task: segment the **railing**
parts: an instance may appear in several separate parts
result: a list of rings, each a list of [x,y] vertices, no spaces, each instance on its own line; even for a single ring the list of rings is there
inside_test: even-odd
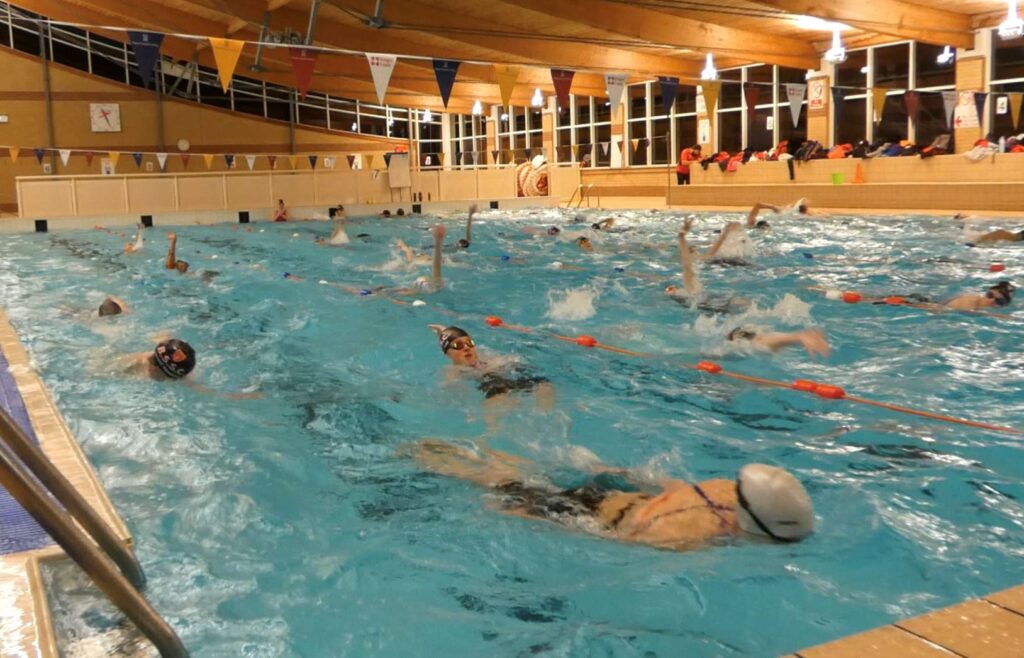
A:
[[[136,559],[24,432],[4,410],[0,408],[0,483],[14,498],[88,575],[109,600],[117,606],[154,645],[164,658],[186,658],[189,654],[174,631],[141,594],[136,587],[144,583],[143,572]]]
[[[585,185],[580,183],[567,204],[567,208],[579,208],[584,200],[586,199],[588,209],[590,206],[590,192],[596,186],[593,184],[589,184]],[[598,207],[600,207],[600,197],[598,193],[597,198]],[[573,206],[573,201],[577,202],[575,206]]]

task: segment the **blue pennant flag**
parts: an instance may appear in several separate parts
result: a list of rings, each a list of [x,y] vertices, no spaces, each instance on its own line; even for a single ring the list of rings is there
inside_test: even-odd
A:
[[[658,81],[660,86],[663,106],[665,110],[666,115],[670,114],[675,102],[677,96],[679,81],[679,77],[673,77],[659,76]]]
[[[310,164],[311,169],[315,169],[318,157],[317,155],[308,155],[308,160]]]
[[[161,33],[141,31],[128,31],[129,40],[135,54],[139,74],[143,81],[144,86],[148,88],[153,80],[154,67],[159,58],[160,50],[164,37]]]
[[[232,168],[233,166],[235,156],[232,154],[228,154],[224,155],[224,157],[227,168]]]
[[[433,64],[436,78],[445,109],[447,107],[452,89],[460,63],[460,61],[434,59]]]

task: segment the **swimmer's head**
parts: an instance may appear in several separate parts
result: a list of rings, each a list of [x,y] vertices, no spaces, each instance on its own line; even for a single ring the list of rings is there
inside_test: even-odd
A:
[[[813,532],[814,522],[813,506],[805,489],[793,475],[782,469],[762,464],[749,464],[740,469],[736,481],[738,505],[737,512],[738,523],[744,532],[768,537],[777,541],[789,542],[798,541]]]
[[[392,215],[391,214],[390,210],[386,209],[382,211],[381,216],[385,217],[389,217]]]
[[[169,339],[158,344],[155,348],[153,354],[153,362],[169,379],[180,379],[188,375],[194,368],[196,364],[196,355],[194,349],[187,343],[178,339]]]
[[[175,269],[181,273],[185,273],[189,270],[189,265],[186,261],[182,260],[177,260],[175,264]]]
[[[460,249],[467,249],[470,247],[470,243],[466,238],[462,238],[457,241],[456,245]]]
[[[754,228],[759,229],[766,229],[770,228],[770,224],[765,220],[760,220],[755,224]]]
[[[100,317],[122,314],[124,310],[119,303],[109,296],[99,305],[98,313]]]
[[[397,211],[397,216],[405,216],[405,212],[404,209],[400,208]]]
[[[560,233],[560,229],[555,226],[551,226],[547,231],[547,235],[552,236],[557,235]]]
[[[664,292],[669,295],[676,295],[678,292],[678,287],[674,285],[670,285],[665,287]]]
[[[956,213],[953,217],[954,220],[963,220],[967,218],[967,215],[963,213]]]
[[[728,341],[749,340],[754,339],[757,333],[741,327],[737,327],[730,331],[726,338]]]
[[[601,225],[598,223],[592,223],[591,225],[591,229],[596,230],[601,230]]]
[[[993,300],[996,306],[1005,306],[1011,303],[1016,288],[1008,281],[1004,280],[990,287],[986,293],[986,297]]]
[[[808,207],[806,203],[800,203],[797,207],[797,212],[800,214],[807,214],[808,210]]]
[[[576,239],[576,245],[581,249],[585,251],[592,251],[593,247],[591,241],[586,236],[582,236]]]
[[[456,326],[444,326],[435,324],[429,326],[437,335],[442,352],[457,365],[466,365],[471,366],[476,365],[477,359],[475,347],[475,343],[466,331]]]

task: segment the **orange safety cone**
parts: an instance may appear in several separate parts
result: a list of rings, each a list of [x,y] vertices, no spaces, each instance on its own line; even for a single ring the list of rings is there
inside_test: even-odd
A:
[[[856,166],[855,174],[852,183],[855,184],[864,184],[865,182],[863,175],[862,166],[859,162]]]

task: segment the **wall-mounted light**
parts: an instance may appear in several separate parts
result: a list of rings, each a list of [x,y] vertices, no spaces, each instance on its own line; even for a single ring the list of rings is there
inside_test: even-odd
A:
[[[422,118],[422,122],[426,123],[432,121],[433,117],[431,110],[429,108],[424,111]]]
[[[824,53],[824,59],[829,62],[835,64],[839,64],[845,62],[847,58],[846,50],[842,45],[840,35],[840,29],[836,26],[833,30],[832,46]]]
[[[1024,35],[1024,22],[1018,14],[1017,4],[1017,0],[1007,0],[1007,17],[998,27],[998,34],[1000,38],[1006,40],[1018,38]]]
[[[712,55],[711,53],[707,53],[706,58],[706,64],[701,73],[701,80],[714,80],[717,78],[718,74],[717,70],[714,65]]]
[[[954,60],[955,54],[949,45],[946,45],[942,53],[937,56],[936,60],[938,64],[943,65],[948,64]]]
[[[531,105],[534,107],[542,107],[544,103],[544,99],[540,89],[536,88],[533,96],[531,100]]]
[[[481,101],[478,98],[474,103],[471,110],[473,115],[483,115],[483,109]]]
[[[351,131],[354,132],[358,132],[358,126],[357,122],[353,122],[351,125]]]
[[[509,116],[507,112],[503,112],[500,116],[500,120],[504,122],[509,120]]]

